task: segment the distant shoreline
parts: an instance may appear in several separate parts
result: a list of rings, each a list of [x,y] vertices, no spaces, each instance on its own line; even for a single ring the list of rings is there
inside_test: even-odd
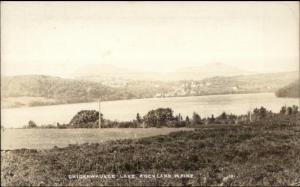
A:
[[[234,95],[253,94],[258,94],[267,93],[271,93],[276,94],[273,92],[241,92],[239,93],[218,93],[208,94],[194,95],[176,96],[157,97],[153,97],[137,98],[124,99],[108,100],[104,100],[101,102],[114,101],[119,101],[130,100],[149,99],[153,99],[172,98],[177,98],[192,97],[211,96],[230,95]],[[94,101],[84,102],[62,102],[48,103],[37,105],[35,105],[31,106],[27,104],[27,105],[25,104],[21,106],[1,106],[1,109],[12,109],[23,108],[27,108],[47,106],[52,106],[57,105],[57,106],[61,105],[72,104],[77,104],[92,103],[99,102],[96,100],[92,100]],[[2,101],[4,100],[8,98],[3,98]],[[292,97],[286,97],[289,98],[294,98]],[[13,97],[8,97],[11,98],[15,98]],[[21,98],[19,97],[14,97],[17,98]]]

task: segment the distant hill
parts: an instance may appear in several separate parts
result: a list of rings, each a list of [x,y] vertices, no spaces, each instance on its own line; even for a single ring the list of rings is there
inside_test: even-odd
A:
[[[295,81],[288,85],[276,91],[276,96],[281,97],[293,97],[295,98],[300,97],[300,85],[299,81]]]
[[[113,80],[102,80],[92,81],[72,79],[66,79],[58,77],[39,75],[29,75],[5,77],[2,78],[1,92],[2,100],[1,106],[5,108],[10,107],[49,105],[57,104],[72,103],[91,102],[96,100],[100,97],[104,100],[114,100],[157,97],[188,96],[194,96],[220,94],[256,93],[263,92],[274,92],[286,85],[298,79],[298,72],[285,72],[283,73],[259,74],[228,76],[217,76],[195,81],[193,80],[168,81],[154,80],[125,80],[121,79]],[[278,96],[283,96],[288,95],[283,91],[278,91]],[[289,90],[295,87],[293,85],[282,90]],[[294,93],[297,91],[289,92]]]
[[[109,94],[112,92],[111,88],[102,85],[98,83],[93,83],[85,81],[74,80],[70,79],[65,79],[57,77],[40,75],[23,75],[21,76],[4,77],[2,80],[2,96],[7,97],[31,96],[32,97],[42,97],[60,99],[71,99],[75,97],[80,99],[79,100],[83,99],[88,96],[94,97],[105,94]]]
[[[201,90],[202,93],[213,93],[217,94],[222,93],[247,93],[270,92],[274,92],[285,85],[295,80],[299,77],[297,72],[284,72],[282,73],[271,73],[263,74],[243,75],[224,77],[226,76],[220,76],[204,79],[199,82],[205,85],[209,86],[202,87]]]
[[[154,82],[144,82],[134,81],[129,85],[125,84],[120,87],[113,87],[108,84],[104,85],[99,82],[92,82],[83,80],[67,79],[57,77],[41,75],[23,75],[21,76],[17,76],[3,77],[1,87],[2,107],[6,108],[10,107],[31,106],[48,105],[70,103],[77,103],[94,101],[100,98],[103,100],[114,100],[138,98],[153,97],[158,90],[168,89]]]
[[[57,77],[40,75],[25,75],[21,76],[4,77],[2,78],[1,95],[4,98],[8,98],[12,101],[12,98],[18,98],[23,97],[23,103],[19,98],[17,105],[28,105],[32,106],[37,105],[53,104],[64,103],[70,103],[87,102],[97,98],[100,96],[104,97],[104,99],[110,99],[114,97],[114,89],[103,85],[99,83],[93,83],[85,81],[81,81],[69,79],[65,79]],[[25,100],[30,101],[26,104]]]

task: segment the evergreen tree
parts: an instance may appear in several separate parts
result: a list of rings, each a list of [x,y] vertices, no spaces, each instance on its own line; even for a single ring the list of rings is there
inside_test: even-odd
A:
[[[139,113],[137,113],[136,118],[136,119],[138,123],[142,123],[142,118],[141,118]]]
[[[188,116],[187,115],[185,121],[187,126],[188,125],[190,124],[190,120]]]
[[[198,115],[200,114],[198,114],[195,112],[194,111],[192,118],[192,122],[195,126],[197,124],[201,124],[201,117]]]

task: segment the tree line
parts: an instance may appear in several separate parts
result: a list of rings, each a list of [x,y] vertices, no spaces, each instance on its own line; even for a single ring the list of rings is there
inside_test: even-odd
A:
[[[142,116],[137,112],[135,119],[130,121],[114,121],[103,118],[103,113],[100,118],[101,122],[101,128],[149,128],[156,127],[154,128],[168,127],[172,128],[187,127],[192,127],[192,128],[203,125],[216,124],[246,124],[267,118],[273,117],[276,115],[287,116],[299,113],[298,106],[294,105],[292,106],[282,106],[279,113],[274,113],[264,107],[256,108],[252,111],[247,114],[241,115],[229,114],[225,112],[222,113],[218,116],[211,115],[210,117],[206,117],[202,118],[197,112],[193,112],[192,116],[184,116],[180,114],[174,114],[174,111],[170,108],[159,108],[154,110],[150,110],[148,113]],[[38,126],[34,121],[30,121],[24,128],[99,128],[99,112],[95,110],[82,110],[77,113],[71,120],[68,124],[62,124],[58,123],[55,125],[46,125]]]

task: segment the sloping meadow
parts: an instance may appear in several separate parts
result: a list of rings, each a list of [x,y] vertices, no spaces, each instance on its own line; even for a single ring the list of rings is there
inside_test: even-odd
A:
[[[283,118],[274,118],[247,125],[205,125],[193,131],[182,131],[153,137],[129,140],[130,139],[112,141],[101,144],[70,145],[64,148],[54,148],[45,150],[21,149],[1,152],[1,185],[15,186],[24,185],[47,185],[52,186],[69,185],[84,186],[88,185],[139,186],[144,185],[149,186],[208,185],[274,185],[278,186],[295,185],[300,185],[300,117],[299,113]],[[114,178],[105,177],[91,178],[70,178],[70,175],[85,175],[89,176],[96,175],[117,176]],[[188,174],[193,177],[158,177],[162,174],[174,176],[178,174]],[[158,176],[146,178],[141,176],[147,174],[152,174]],[[123,176],[134,175],[136,178],[127,178]]]

